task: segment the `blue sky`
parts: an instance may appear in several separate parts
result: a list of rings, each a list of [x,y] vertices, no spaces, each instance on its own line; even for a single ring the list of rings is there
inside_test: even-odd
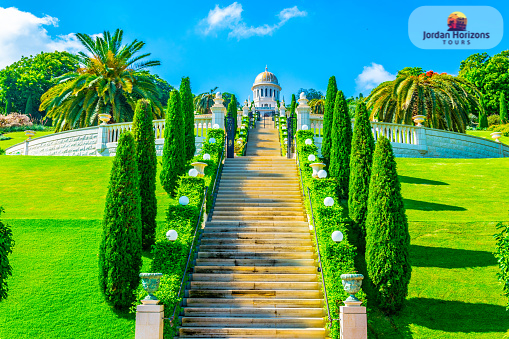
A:
[[[146,51],[151,52],[154,59],[159,59],[163,65],[152,70],[173,85],[178,85],[182,76],[190,76],[193,93],[205,92],[216,86],[222,91],[235,93],[243,102],[251,93],[250,89],[256,75],[267,66],[279,79],[286,102],[300,88],[314,88],[325,92],[329,76],[336,75],[338,86],[348,97],[362,92],[367,95],[373,86],[394,76],[399,69],[408,66],[419,66],[427,70],[457,74],[460,62],[471,54],[485,51],[492,55],[509,48],[506,35],[498,46],[487,50],[423,50],[414,46],[408,36],[408,19],[413,10],[421,6],[444,5],[443,1],[306,1],[302,0],[254,1],[115,1],[95,2],[0,0],[0,69],[24,55],[36,54],[41,51],[64,50],[75,51],[79,46],[73,38],[73,33],[97,34],[107,30],[123,29],[127,41],[137,38],[146,42]],[[460,5],[475,5],[492,6],[499,10],[503,18],[509,18],[509,3],[505,1],[475,1],[463,0]]]

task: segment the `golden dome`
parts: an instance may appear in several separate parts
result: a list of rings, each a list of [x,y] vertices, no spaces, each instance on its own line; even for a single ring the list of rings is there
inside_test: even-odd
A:
[[[266,65],[265,71],[259,74],[256,78],[254,83],[255,85],[261,83],[270,83],[274,84],[279,85],[277,77],[272,73],[267,70],[267,66]]]

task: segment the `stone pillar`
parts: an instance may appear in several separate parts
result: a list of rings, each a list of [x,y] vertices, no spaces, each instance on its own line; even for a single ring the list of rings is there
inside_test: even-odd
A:
[[[108,138],[107,125],[99,125],[98,128],[97,140],[96,147],[97,156],[103,156],[103,152],[106,150],[107,146]]]
[[[308,101],[304,92],[302,92],[298,101],[299,104],[296,109],[297,119],[297,130],[301,130],[303,125],[307,125],[309,129],[310,127],[310,116],[311,108],[308,104],[307,105]]]
[[[248,102],[246,99],[245,104],[243,107],[243,115],[244,117],[248,117],[249,115],[249,111]]]
[[[137,305],[136,320],[135,335],[135,339],[163,339],[163,327],[164,309],[164,305],[150,304]],[[141,301],[145,303],[145,300]]]
[[[340,339],[367,339],[367,321],[366,308],[362,306],[356,306],[349,305],[345,306],[340,306]]]
[[[418,152],[423,156],[428,153],[428,150],[426,136],[426,128],[422,127],[416,127],[414,131],[415,131],[415,143],[418,147]]]
[[[214,104],[211,108],[212,114],[212,127],[217,124],[221,129],[225,129],[224,123],[226,111],[226,109],[223,104],[224,100],[222,96],[221,92],[217,92],[214,100]]]
[[[280,111],[280,117],[285,117],[286,115],[286,110],[285,106],[284,99],[280,102],[279,113]]]
[[[24,145],[24,155],[29,155],[29,141],[27,140],[25,140]]]

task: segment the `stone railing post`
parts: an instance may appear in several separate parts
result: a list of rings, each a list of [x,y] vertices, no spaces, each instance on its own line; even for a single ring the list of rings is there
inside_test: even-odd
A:
[[[297,117],[297,130],[301,130],[303,125],[307,125],[309,128],[310,124],[310,116],[311,108],[308,104],[308,100],[304,92],[302,92],[298,101],[299,104],[296,109]]]
[[[279,113],[280,111],[280,117],[282,117],[286,116],[286,110],[285,106],[284,99],[280,102]]]
[[[216,124],[222,129],[224,129],[225,125],[224,126],[225,120],[226,109],[223,104],[224,100],[223,98],[222,100],[222,94],[219,92],[217,92],[214,100],[214,104],[211,108],[212,114],[212,127],[213,129]]]
[[[107,125],[99,125],[98,128],[97,141],[96,148],[97,156],[102,156],[107,147],[108,137]]]
[[[423,127],[418,127],[414,129],[415,137],[415,143],[418,147],[418,152],[423,156],[428,153],[428,149],[426,137],[426,129]]]
[[[242,109],[243,111],[243,115],[244,117],[248,117],[249,115],[249,109],[247,100],[246,99],[245,104]]]
[[[344,301],[346,306],[340,306],[340,339],[367,339],[367,322],[366,307],[360,306],[363,303],[354,296],[360,289],[362,283],[363,275],[359,274],[343,274],[341,277],[343,286],[346,292],[351,295]]]
[[[29,140],[25,140],[24,145],[24,155],[29,155]]]

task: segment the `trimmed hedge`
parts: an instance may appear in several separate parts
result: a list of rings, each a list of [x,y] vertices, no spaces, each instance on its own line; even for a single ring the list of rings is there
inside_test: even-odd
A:
[[[184,123],[185,155],[187,161],[192,159],[196,150],[195,145],[194,118],[194,113],[193,96],[191,90],[190,81],[189,77],[183,77],[180,86],[179,90],[181,99],[181,108],[183,116]]]
[[[8,255],[12,254],[12,250],[15,244],[12,235],[12,230],[10,226],[3,223],[0,219],[0,301],[7,298],[8,294],[8,287],[7,280],[8,276],[12,276],[12,268],[9,261]],[[4,211],[3,207],[0,206],[0,216]]]
[[[300,130],[297,134],[296,145],[298,151],[300,171],[302,175],[303,189],[307,197],[307,186],[311,193],[311,200],[320,250],[327,294],[332,319],[339,319],[339,307],[348,296],[343,288],[340,276],[347,273],[351,273],[355,271],[354,259],[356,250],[351,241],[351,221],[348,217],[347,208],[339,200],[337,194],[338,181],[334,178],[322,179],[312,178],[312,169],[308,166],[312,162],[307,159],[310,154],[314,154],[318,162],[317,148],[314,144],[310,145],[305,144],[306,139],[313,139],[313,132]],[[339,322],[335,321],[331,327],[327,322],[331,338],[339,338]],[[331,240],[331,233],[338,230],[345,235],[343,242],[336,243]],[[323,202],[326,197],[332,197],[335,202],[333,206],[327,208]],[[308,198],[305,203],[309,215],[312,216]],[[357,295],[361,300],[365,299],[365,294],[361,291]]]
[[[500,273],[497,273],[497,277],[503,286],[503,294],[508,298],[507,307],[508,312],[509,310],[509,224],[499,223],[496,228],[500,230],[500,233],[495,234],[494,237],[496,241],[496,245],[495,256],[499,265]]]

